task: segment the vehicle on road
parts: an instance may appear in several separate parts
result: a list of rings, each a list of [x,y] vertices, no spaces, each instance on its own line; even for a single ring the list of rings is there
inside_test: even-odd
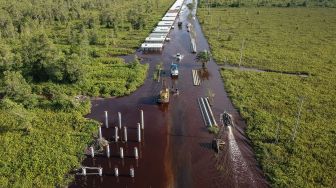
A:
[[[182,22],[180,20],[178,23],[179,28],[180,27],[182,26]]]
[[[175,56],[178,61],[181,61],[183,57],[180,53],[177,53],[176,56]]]
[[[169,94],[170,96],[169,90],[166,85],[166,83],[164,79],[162,81],[162,89],[160,91],[158,99],[158,103],[164,104],[165,103],[169,103]]]
[[[178,76],[179,72],[178,69],[178,65],[174,63],[172,63],[171,66],[170,71],[171,69],[171,76],[174,77]]]
[[[189,23],[186,24],[187,30],[189,33],[191,29],[191,24]]]

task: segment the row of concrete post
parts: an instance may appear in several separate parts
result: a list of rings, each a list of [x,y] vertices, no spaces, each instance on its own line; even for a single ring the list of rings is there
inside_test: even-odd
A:
[[[129,172],[130,177],[134,178],[135,176],[135,171],[133,167],[130,168],[130,174]],[[116,168],[114,168],[114,174],[117,178],[119,175],[119,170],[116,166]]]
[[[139,158],[139,154],[137,146],[136,148],[135,146],[133,151],[134,155],[134,158],[137,159]],[[123,159],[124,157],[124,152],[123,147],[120,147],[119,150],[120,158]],[[110,156],[110,152],[109,143],[106,147],[106,155],[109,159],[111,155]],[[90,153],[92,158],[94,158],[95,154],[94,149],[93,147],[90,147]]]
[[[137,159],[139,158],[138,152],[138,148],[136,147],[134,147],[134,158]],[[124,157],[124,152],[123,147],[121,147],[119,148],[120,152],[119,150],[120,158],[123,159]]]
[[[81,168],[82,172],[78,174],[81,175],[85,175],[83,176],[90,175],[97,175],[102,176],[103,172],[103,168],[99,167],[83,167]],[[95,172],[87,173],[87,169],[90,170],[97,170],[96,174]]]
[[[137,126],[137,141],[140,142],[141,142],[141,132],[140,123],[138,123]],[[119,141],[119,136],[118,131],[119,131],[118,127],[115,127],[114,136],[114,141],[117,142]],[[122,141],[127,142],[128,140],[127,128],[125,125],[123,128],[124,138],[124,140]],[[101,126],[99,129],[99,134],[101,134]]]
[[[141,129],[144,129],[144,117],[143,110],[141,110],[141,123],[138,123],[137,126],[137,141],[140,142],[141,142]],[[121,114],[122,113],[118,112],[118,127],[115,127],[115,131],[114,138],[115,142],[118,142],[119,138],[118,133],[119,128],[120,130],[122,129],[121,120]],[[125,125],[123,130],[124,132],[124,141],[127,142],[127,128]],[[105,125],[107,129],[108,127],[108,114],[106,110],[105,112]],[[102,139],[102,131],[101,127],[99,127],[98,134],[99,134],[99,138]]]
[[[81,168],[82,172],[77,174],[81,175],[85,175],[83,176],[90,175],[97,175],[102,176],[103,174],[103,168],[99,167],[83,167]],[[137,123],[137,141],[141,143],[141,129],[144,129],[144,117],[143,110],[141,110],[140,113],[141,123]],[[120,128],[121,131],[122,129],[122,125],[121,114],[122,113],[118,112],[118,125],[115,129],[114,138],[115,142],[118,142],[119,138],[118,132]],[[123,137],[125,142],[129,141],[128,140],[127,127],[125,126],[124,125],[123,130],[124,135]],[[105,111],[105,127],[109,129],[108,115],[108,111]],[[134,147],[134,157],[137,161],[139,159],[139,155],[138,148]],[[106,155],[109,159],[111,157],[111,153],[110,149],[109,144],[107,144],[106,149]],[[130,177],[134,178],[135,176],[135,171],[133,167],[131,167],[129,173]],[[123,147],[120,147],[119,150],[120,158],[123,159],[124,157],[124,151]],[[91,157],[94,158],[95,154],[94,147],[90,147],[89,150]],[[101,126],[99,126],[98,133],[99,139],[103,138],[102,134],[102,130]],[[118,168],[114,168],[114,174],[117,178],[119,176],[119,172]],[[91,173],[87,173],[87,169],[96,170],[97,170],[97,172]]]
[[[144,128],[144,117],[143,110],[140,110],[141,127],[143,130]],[[121,113],[119,111],[118,114],[118,126],[120,130],[122,127]],[[105,111],[105,127],[108,128],[109,128],[108,117],[108,111]]]
[[[81,171],[83,172],[79,173],[76,174],[80,175],[84,175],[82,176],[91,175],[97,175],[102,176],[103,174],[103,168],[99,167],[81,167]],[[129,173],[130,177],[134,178],[135,176],[135,171],[133,167],[131,167]],[[116,168],[114,168],[114,173],[115,177],[118,177],[119,175],[119,170],[116,166]],[[87,169],[92,170],[97,170],[96,174],[95,172],[87,173]]]

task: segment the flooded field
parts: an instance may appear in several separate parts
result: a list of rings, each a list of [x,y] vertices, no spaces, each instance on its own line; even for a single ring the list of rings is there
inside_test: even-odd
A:
[[[76,176],[76,180],[69,187],[151,187],[155,188],[166,187],[219,187],[269,187],[256,161],[249,141],[246,137],[244,132],[246,125],[230,101],[224,89],[218,66],[212,61],[208,62],[207,69],[202,69],[201,64],[196,62],[196,54],[191,53],[191,44],[189,34],[185,25],[191,23],[196,35],[197,51],[209,50],[208,44],[203,35],[197,19],[188,18],[189,10],[185,7],[179,19],[183,22],[182,28],[178,28],[177,21],[169,36],[172,40],[166,43],[163,52],[159,54],[147,54],[137,53],[143,62],[150,65],[148,76],[143,86],[129,96],[118,98],[93,100],[91,112],[87,117],[104,122],[104,111],[108,111],[109,117],[109,128],[102,127],[103,137],[110,141],[111,157],[107,158],[104,153],[93,158],[89,156],[83,161],[82,166],[103,167],[103,177],[97,175],[89,176]],[[217,122],[219,122],[219,116],[224,110],[232,114],[236,126],[225,131],[224,139],[226,144],[224,150],[217,155],[211,147],[213,135],[209,134],[203,120],[197,100],[200,97],[206,97],[209,89],[215,94],[212,109]],[[168,87],[178,87],[180,95],[170,95],[170,103],[166,105],[157,105],[157,97],[163,84],[152,79],[158,62],[163,62],[164,70],[162,77],[166,79]],[[122,113],[122,126],[128,126],[128,142],[114,142],[114,127],[118,125],[118,112]],[[176,62],[174,57],[175,53],[180,53],[184,56],[179,65],[179,74],[178,78],[171,79],[169,69],[171,62]],[[142,143],[137,142],[137,125],[140,121],[140,109],[144,110],[144,131],[142,131]],[[200,73],[201,82],[200,86],[193,86],[192,69],[197,69]],[[135,159],[133,153],[134,146],[139,148],[139,160]],[[132,166],[135,170],[135,177],[131,178],[128,171]],[[120,159],[119,152],[120,147],[124,148],[124,159]],[[114,176],[114,167],[119,168],[119,177]]]

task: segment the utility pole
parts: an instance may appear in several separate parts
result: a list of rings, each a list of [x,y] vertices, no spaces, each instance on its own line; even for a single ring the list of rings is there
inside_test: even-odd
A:
[[[241,66],[242,56],[243,56],[244,44],[245,40],[244,38],[242,42],[241,51],[240,57],[239,68]]]
[[[301,112],[303,104],[304,99],[301,95],[300,100],[300,105],[298,111],[296,120],[296,124],[293,131],[292,141],[294,141],[296,137],[297,131],[297,129],[300,123],[300,120]]]

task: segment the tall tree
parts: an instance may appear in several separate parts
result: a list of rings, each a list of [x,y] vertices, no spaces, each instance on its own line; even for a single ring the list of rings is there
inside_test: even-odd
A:
[[[83,79],[85,74],[83,65],[81,61],[81,58],[76,54],[72,54],[74,55],[69,56],[64,63],[64,75],[63,80],[66,82],[72,83],[77,82]]]
[[[0,40],[0,71],[3,72],[9,70],[17,70],[22,66],[21,59],[20,55],[18,54],[13,53],[10,47]]]
[[[35,97],[32,93],[31,87],[30,86],[23,77],[20,72],[10,71],[6,71],[5,73],[4,71],[4,76],[2,86],[3,91],[2,92],[6,98],[8,98],[14,101],[19,103],[23,103],[26,106],[34,106],[36,103]]]
[[[49,65],[52,64],[55,59],[58,55],[58,52],[51,41],[48,38],[45,34],[39,34],[34,36],[27,41],[24,41],[24,43],[21,50],[21,54],[25,70],[24,74],[31,77],[36,81],[45,81],[49,79],[48,72],[47,70]]]

